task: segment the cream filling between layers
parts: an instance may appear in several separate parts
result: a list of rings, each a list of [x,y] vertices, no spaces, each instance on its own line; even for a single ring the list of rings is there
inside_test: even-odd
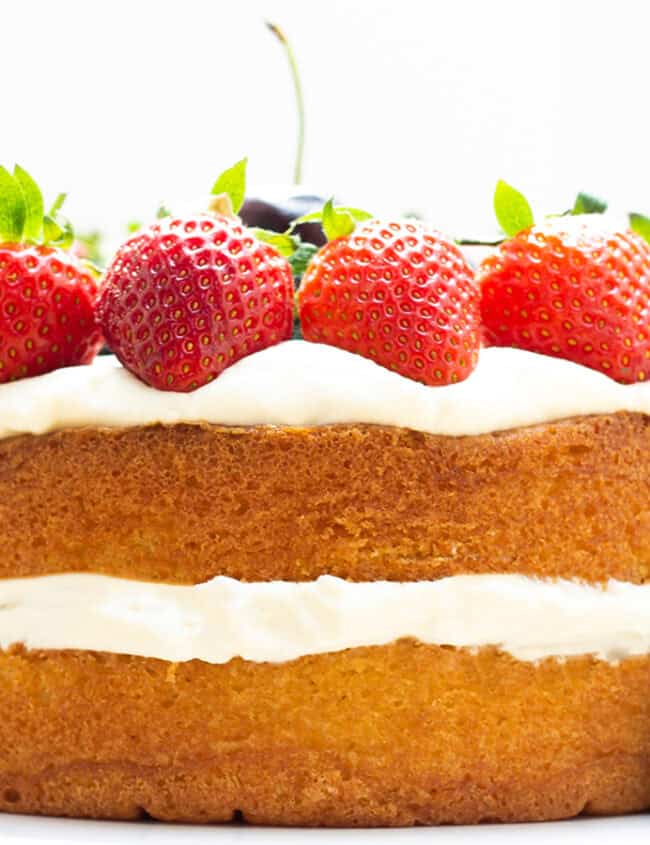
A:
[[[128,654],[179,662],[195,659],[222,664],[237,656],[255,662],[283,662],[306,655],[340,651],[352,647],[384,645],[408,636],[425,643],[475,648],[494,645],[522,661],[590,654],[610,662],[650,652],[650,586],[611,581],[602,587],[564,580],[541,580],[519,575],[458,575],[431,582],[349,582],[327,575],[310,582],[241,582],[222,576],[196,586],[158,584],[90,574],[64,574],[0,581],[0,648],[19,642],[32,649],[76,649]]]
[[[636,385],[620,385],[599,372],[568,361],[510,348],[483,348],[477,368],[467,380],[455,385],[430,388],[394,373],[363,357],[326,345],[290,340],[242,359],[209,384],[187,395],[154,389],[139,381],[112,357],[99,357],[92,366],[66,368],[38,377],[0,385],[0,438],[23,433],[40,434],[59,429],[92,426],[110,427],[203,422],[227,425],[267,425],[308,426],[338,423],[368,423],[403,427],[439,435],[475,435],[583,415],[626,411],[650,414],[650,382]]]

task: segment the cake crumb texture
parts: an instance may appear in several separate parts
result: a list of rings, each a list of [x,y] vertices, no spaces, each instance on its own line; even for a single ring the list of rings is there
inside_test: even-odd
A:
[[[488,435],[452,438],[381,426],[341,425],[306,429],[263,427],[243,429],[200,424],[119,429],[85,429],[11,438],[0,443],[0,578],[78,571],[173,583],[199,583],[221,574],[244,580],[310,580],[327,573],[351,580],[429,580],[461,573],[511,573],[601,581],[614,578],[639,584],[650,578],[650,418],[639,414],[623,413],[586,417]]]
[[[121,819],[145,817],[185,822],[226,822],[235,818],[258,824],[360,826],[541,820],[639,811],[650,807],[650,657],[631,658],[615,666],[587,657],[524,664],[491,647],[473,651],[402,640],[391,645],[306,657],[283,664],[250,663],[237,659],[221,666],[194,661],[175,665],[152,659],[87,652],[29,652],[18,646],[0,654],[0,809],[11,812]]]

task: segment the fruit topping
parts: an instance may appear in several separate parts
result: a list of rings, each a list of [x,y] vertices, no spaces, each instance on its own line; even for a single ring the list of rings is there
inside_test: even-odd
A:
[[[487,345],[516,347],[569,360],[600,371],[623,384],[650,379],[650,246],[641,236],[625,226],[613,226],[593,206],[593,198],[580,194],[572,214],[549,218],[537,225],[533,224],[532,213],[518,212],[500,209],[505,190],[498,185],[494,203],[500,223],[510,237],[482,262],[478,272],[484,340]]]
[[[136,233],[118,251],[108,269],[98,311],[107,342],[122,364],[142,380],[157,389],[188,392],[208,383],[237,360],[291,337],[293,318],[293,283],[290,265],[274,246],[257,239],[231,212],[238,210],[244,197],[245,160],[232,167],[215,183],[214,212],[188,217],[167,217]]]
[[[478,291],[474,283],[473,272],[457,246],[443,235],[415,221],[379,221],[356,209],[335,209],[330,202],[323,209],[322,220],[329,242],[316,253],[304,273],[297,297],[303,334],[308,341],[327,343],[372,359],[377,363],[407,377],[429,385],[442,385],[462,381],[471,373],[477,362],[480,336]]]
[[[95,306],[98,294],[98,286],[94,273],[66,249],[73,242],[73,233],[69,222],[60,216],[60,211],[65,195],[59,195],[48,214],[44,213],[43,198],[38,186],[25,170],[16,165],[13,174],[0,166],[0,383],[41,374],[63,367],[90,363],[102,344],[101,333],[95,318]]]

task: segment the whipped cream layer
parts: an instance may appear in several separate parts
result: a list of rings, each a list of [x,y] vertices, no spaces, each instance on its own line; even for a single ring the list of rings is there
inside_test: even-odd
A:
[[[407,636],[425,643],[466,647],[496,646],[523,661],[590,654],[611,662],[650,652],[650,586],[611,581],[602,587],[563,580],[540,580],[518,575],[459,575],[432,582],[349,582],[327,575],[309,583],[273,582],[244,583],[223,576],[193,587],[140,582],[92,574],[63,574],[0,581],[0,648],[19,642],[33,649],[85,649],[150,657],[177,662],[195,659],[222,664],[236,657],[259,662],[282,662],[308,655],[390,643]]]
[[[145,385],[121,366],[114,357],[99,357],[92,365],[62,369],[45,375],[0,386],[0,438],[23,433],[40,434],[59,429],[92,426],[112,427],[202,422],[239,426],[264,424],[302,427],[338,423],[363,423],[391,425],[447,436],[474,435],[557,420],[574,416],[623,411],[650,413],[650,382],[624,386],[593,370],[568,361],[510,348],[489,348],[482,350],[477,368],[468,379],[458,384],[431,388],[389,371],[369,360],[334,347],[302,341],[288,341],[245,358],[223,372],[215,381],[189,394],[160,391]]]

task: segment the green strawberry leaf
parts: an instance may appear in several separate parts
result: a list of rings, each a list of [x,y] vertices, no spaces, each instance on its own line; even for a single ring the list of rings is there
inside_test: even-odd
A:
[[[301,240],[299,236],[291,234],[290,231],[283,233],[278,233],[268,230],[257,228],[251,228],[250,231],[260,240],[270,244],[276,248],[278,252],[288,260],[295,280],[299,279],[305,271],[307,265],[319,248],[315,245]]]
[[[156,219],[162,219],[172,216],[171,210],[163,203],[161,203],[158,208],[156,212]]]
[[[350,213],[346,210],[339,210],[335,209],[331,198],[324,204],[322,215],[322,227],[328,241],[331,241],[349,234],[355,230],[356,222]]]
[[[74,230],[71,221],[67,218],[60,215],[56,218],[58,223],[63,229],[63,236],[56,241],[56,245],[64,249],[68,249],[74,241]]]
[[[317,246],[309,242],[301,241],[297,249],[287,258],[291,267],[294,279],[299,279],[304,273],[308,264],[318,250]]]
[[[71,246],[74,240],[74,232],[71,224],[69,220],[61,215],[57,215],[53,217],[48,214],[43,217],[43,227],[44,243],[62,248],[67,249]]]
[[[498,222],[507,237],[511,237],[528,228],[534,224],[534,215],[528,202],[522,194],[503,180],[499,180],[496,185],[493,202],[495,212]]]
[[[0,240],[19,242],[23,239],[32,242],[54,245],[63,249],[68,249],[74,241],[74,232],[70,221],[59,213],[67,195],[63,192],[57,196],[48,213],[44,214],[44,206],[42,194],[37,184],[27,171],[15,164],[13,175],[5,168],[0,166]]]
[[[42,233],[44,209],[42,193],[34,180],[23,168],[16,164],[13,175],[14,179],[22,191],[25,208],[25,217],[22,234],[23,239],[31,241],[38,241]]]
[[[67,197],[67,193],[59,193],[55,199],[48,213],[49,216],[53,218],[56,216],[62,207]]]
[[[245,195],[246,185],[246,176],[247,158],[244,158],[222,173],[217,179],[213,186],[211,193],[215,195],[226,193],[229,196],[231,201],[233,212],[237,214],[243,203]]]
[[[650,244],[650,218],[642,214],[633,212],[629,214],[629,223],[632,230],[641,236],[644,240]]]
[[[102,275],[103,271],[102,269],[96,262],[89,258],[83,258],[80,263],[88,270],[95,279],[99,279]]]
[[[48,244],[53,242],[63,235],[63,230],[61,226],[59,226],[55,219],[48,214],[44,216],[43,222],[44,238],[44,242]]]
[[[344,207],[343,210],[350,214],[355,221],[356,222],[362,222],[373,218],[375,216],[371,213],[357,208],[351,207]]]
[[[74,240],[74,230],[68,218],[60,214],[60,210],[66,199],[67,193],[59,193],[55,199],[49,211],[43,218],[43,239],[44,243],[59,247],[63,249],[68,249],[72,244]]]
[[[607,210],[608,204],[599,198],[583,192],[579,192],[576,197],[573,208],[570,213],[573,215],[584,214],[604,213]]]
[[[283,257],[289,258],[296,250],[299,246],[301,242],[299,237],[286,233],[279,233],[265,229],[252,227],[248,230],[258,239],[273,246]]]
[[[0,166],[0,241],[15,242],[20,242],[23,234],[26,216],[25,198],[19,183],[4,167]]]
[[[374,215],[363,210],[351,207],[335,206],[334,210],[338,212],[347,212],[355,222],[362,222],[369,219],[372,219]],[[299,224],[310,222],[319,222],[323,220],[324,208],[319,210],[306,214],[292,221],[290,228],[291,231]]]
[[[328,241],[351,233],[354,229],[356,223],[371,219],[374,215],[361,209],[334,205],[331,197],[321,209],[301,216],[291,222],[288,232],[292,232],[296,226],[303,223],[320,221]]]

